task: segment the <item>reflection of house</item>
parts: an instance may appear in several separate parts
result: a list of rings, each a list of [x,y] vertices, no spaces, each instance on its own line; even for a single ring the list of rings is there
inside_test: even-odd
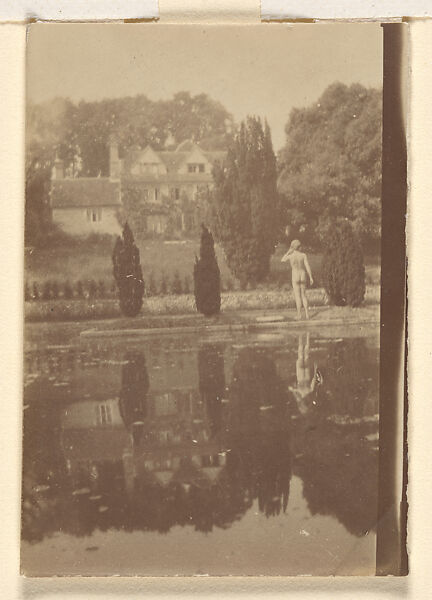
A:
[[[120,159],[117,144],[110,144],[110,176],[91,178],[64,178],[63,160],[56,160],[53,171],[51,189],[51,203],[53,220],[70,234],[86,234],[92,231],[102,233],[117,233],[119,228],[116,213],[121,204],[128,214],[131,210],[139,213],[142,223],[142,230],[159,234],[165,232],[169,226],[174,231],[192,231],[196,225],[198,210],[197,200],[199,193],[207,190],[213,186],[212,169],[214,164],[223,160],[225,153],[220,151],[203,151],[198,145],[188,140],[183,142],[173,151],[157,151],[148,146],[144,149],[132,148]]]
[[[78,369],[72,371],[69,400],[64,406],[61,419],[62,441],[70,475],[76,482],[85,471],[89,479],[96,481],[98,472],[102,471],[108,462],[122,465],[126,488],[131,491],[137,478],[165,485],[171,482],[193,484],[204,487],[214,482],[225,464],[225,457],[220,454],[222,447],[221,440],[212,435],[207,406],[200,396],[198,389],[197,354],[187,348],[158,351],[155,347],[147,364],[149,388],[145,401],[146,408],[141,433],[134,444],[132,430],[123,419],[118,395],[123,381],[122,373],[127,365],[123,359],[116,364],[102,363],[94,365],[90,355],[80,362]],[[130,401],[134,403],[136,394],[131,393]],[[123,395],[123,403],[128,401],[128,395]]]

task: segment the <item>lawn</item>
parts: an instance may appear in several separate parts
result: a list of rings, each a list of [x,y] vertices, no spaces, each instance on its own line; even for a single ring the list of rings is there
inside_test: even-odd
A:
[[[31,285],[35,282],[42,286],[45,281],[57,281],[61,286],[66,281],[74,282],[103,281],[110,287],[113,278],[111,256],[113,243],[109,240],[94,242],[77,243],[72,246],[56,246],[51,248],[31,249],[26,252],[25,263],[25,279]],[[152,271],[158,288],[163,274],[170,283],[176,271],[183,283],[186,277],[191,286],[195,256],[199,251],[199,241],[166,242],[159,240],[147,240],[139,243],[144,278],[147,282]],[[288,284],[290,280],[290,268],[279,261],[286,248],[280,244],[271,260],[271,271],[267,285],[271,286]],[[237,286],[227,266],[221,247],[215,247],[224,288],[229,290]],[[380,274],[379,259],[374,258],[366,260],[366,280],[368,284],[379,284]],[[309,258],[316,287],[321,287],[321,254],[310,254]]]

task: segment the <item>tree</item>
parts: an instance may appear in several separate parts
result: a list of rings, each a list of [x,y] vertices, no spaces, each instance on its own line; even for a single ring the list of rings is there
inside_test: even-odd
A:
[[[214,344],[205,344],[199,349],[198,356],[198,365],[199,387],[200,396],[204,406],[205,406],[211,435],[212,438],[218,434],[222,428],[222,399],[226,389],[223,351]]]
[[[220,282],[220,272],[214,249],[214,241],[211,232],[202,224],[200,252],[200,258],[195,258],[194,273],[194,290],[196,306],[197,310],[206,316],[211,316],[220,312],[221,303]]]
[[[348,305],[355,307],[362,303],[365,293],[365,270],[362,249],[357,237],[354,233],[351,225],[347,220],[333,225],[328,229],[325,241],[322,270],[324,286],[331,303],[339,306]]]
[[[270,130],[266,122],[263,128],[260,118],[250,117],[240,125],[240,129],[229,149],[225,165],[215,165],[214,174],[215,186],[214,190],[213,211],[216,235],[224,250],[230,269],[240,281],[242,287],[262,281],[269,272],[271,255],[274,251],[278,237],[280,224],[278,195],[276,185],[277,178],[275,157],[272,146]]]
[[[122,384],[119,396],[119,407],[121,416],[126,427],[132,432],[133,438],[135,443],[139,443],[143,430],[144,421],[147,415],[147,395],[149,387],[149,379],[144,354],[138,351],[127,352],[125,356],[125,363],[122,369]]]
[[[123,313],[127,316],[136,316],[139,312],[142,306],[144,290],[145,289],[140,261],[139,251],[134,242],[133,234],[127,222],[123,230],[123,239],[119,236],[116,241],[112,257],[113,263],[113,272],[119,292],[120,306]]]
[[[293,237],[299,237],[313,245],[319,245],[326,229],[335,217],[348,218],[363,244],[378,243],[380,235],[381,196],[381,127],[382,123],[381,100],[382,94],[380,90],[366,88],[359,84],[348,86],[341,83],[335,83],[327,88],[316,104],[306,108],[293,110],[286,126],[286,143],[279,155],[279,167],[278,188],[283,198],[283,213],[285,222],[291,224]]]

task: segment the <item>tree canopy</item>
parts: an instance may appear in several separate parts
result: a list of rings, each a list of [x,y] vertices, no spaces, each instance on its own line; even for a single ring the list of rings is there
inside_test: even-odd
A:
[[[238,133],[229,148],[225,164],[216,166],[213,171],[215,186],[211,201],[216,235],[224,250],[230,269],[243,286],[249,283],[254,284],[263,280],[269,271],[270,258],[274,251],[278,236],[280,223],[279,216],[279,200],[276,185],[277,181],[276,160],[273,150],[269,126],[266,122],[263,127],[261,120],[255,117],[248,117],[241,125]]]
[[[286,222],[292,227],[293,237],[299,235],[306,241],[313,244],[319,241],[331,222],[338,218],[347,218],[364,243],[378,240],[380,235],[381,191],[381,90],[368,89],[358,83],[348,86],[341,83],[334,83],[328,87],[316,104],[306,108],[293,110],[286,126],[286,143],[279,155],[278,189],[283,196],[283,209]]]

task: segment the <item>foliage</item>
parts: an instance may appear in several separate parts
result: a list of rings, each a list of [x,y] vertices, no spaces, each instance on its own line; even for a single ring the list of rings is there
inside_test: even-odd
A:
[[[206,413],[209,423],[210,432],[212,437],[216,436],[222,429],[222,399],[225,392],[225,388],[226,384],[225,379],[223,350],[216,345],[212,344],[205,344],[199,349],[198,356],[198,365],[199,387],[200,397],[206,409]]]
[[[151,271],[149,277],[148,276],[147,290],[147,294],[150,296],[156,296],[157,294],[157,288],[153,271]]]
[[[176,295],[182,294],[183,291],[182,284],[180,277],[179,272],[176,270],[173,277],[171,289],[171,292]]]
[[[200,252],[200,257],[195,259],[194,272],[194,291],[196,307],[199,312],[207,316],[219,314],[221,305],[220,274],[219,268],[215,254],[213,237],[210,231],[202,224]]]
[[[160,284],[160,295],[166,295],[168,290],[167,281],[167,279],[165,273],[163,272],[161,277]]]
[[[185,294],[189,294],[190,292],[191,287],[190,278],[187,276],[185,276],[183,284],[183,293]]]
[[[34,300],[38,300],[40,296],[38,284],[35,281],[33,284],[32,292],[32,296]]]
[[[132,351],[125,354],[125,363],[122,368],[122,384],[119,396],[119,404],[121,416],[126,427],[132,432],[134,443],[139,443],[142,434],[143,422],[147,415],[147,395],[149,387],[149,378],[146,366],[145,357],[143,353],[138,351]]]
[[[84,296],[84,288],[81,280],[79,280],[76,285],[76,294],[78,298],[83,298]]]
[[[325,252],[323,256],[322,274],[325,289],[332,304],[339,306],[349,305],[354,307],[362,304],[365,294],[365,270],[362,249],[357,237],[354,233],[352,227],[347,220],[329,227],[325,240]]]
[[[66,299],[72,299],[73,297],[73,289],[69,281],[67,281],[64,285],[63,293],[63,297]]]
[[[291,226],[291,237],[300,237],[303,241],[317,246],[332,219],[336,217],[348,218],[363,243],[379,240],[380,233],[381,196],[381,90],[368,89],[359,84],[348,86],[337,82],[328,87],[317,103],[307,108],[293,110],[285,129],[287,138],[286,144],[279,154],[279,170],[278,187],[283,197],[283,211],[285,222]]]
[[[117,237],[112,257],[113,263],[113,272],[119,292],[120,307],[123,314],[127,316],[136,316],[141,309],[143,300],[144,288],[144,284],[140,260],[139,250],[135,244],[132,232],[127,222],[123,229],[123,238]]]
[[[262,281],[269,272],[270,258],[274,251],[279,233],[279,201],[276,186],[276,161],[272,146],[270,130],[266,122],[263,128],[260,118],[249,117],[241,125],[240,129],[228,151],[226,164],[214,167],[215,188],[213,194],[215,233],[223,248],[231,271],[240,281],[242,287]]]

